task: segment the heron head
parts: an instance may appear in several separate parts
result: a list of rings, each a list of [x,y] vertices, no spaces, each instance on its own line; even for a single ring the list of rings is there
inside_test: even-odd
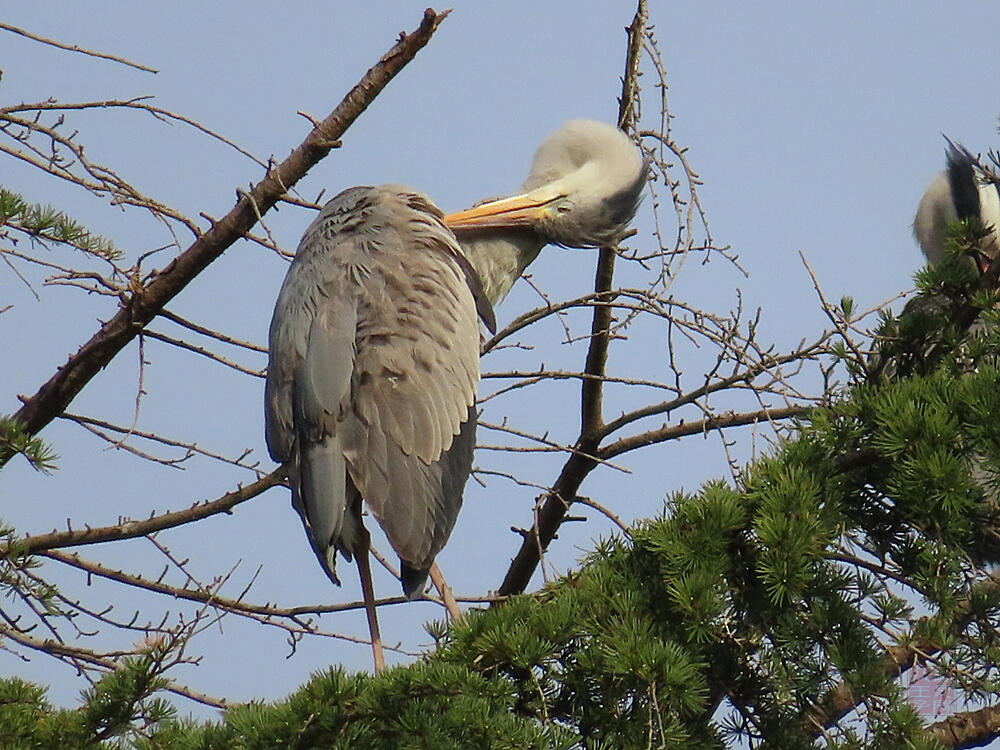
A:
[[[634,144],[625,134],[610,125],[588,120],[572,120],[545,139],[536,152],[530,173],[519,194],[506,198],[486,202],[471,209],[447,216],[444,221],[454,230],[532,230],[546,241],[568,247],[597,247],[615,243],[623,236],[639,204],[648,172],[648,164]]]

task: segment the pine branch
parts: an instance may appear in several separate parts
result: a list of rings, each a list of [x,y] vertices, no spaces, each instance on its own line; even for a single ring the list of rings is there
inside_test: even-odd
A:
[[[840,682],[824,694],[803,718],[803,727],[829,727],[855,709],[867,696],[855,695],[850,686]],[[881,669],[887,678],[896,678],[912,667],[922,655],[935,655],[943,648],[940,643],[926,639],[916,639],[907,644],[888,648]],[[1000,589],[1000,572],[995,571],[974,586],[969,597],[958,602],[951,620],[944,623],[945,633],[960,634],[968,619],[971,609],[971,599],[995,595]],[[931,621],[931,616],[918,619],[917,624]]]
[[[83,226],[60,211],[52,207],[26,202],[22,196],[0,186],[0,228],[7,226],[41,242],[55,242],[71,246],[89,254],[111,261],[118,259],[122,256],[110,240],[92,233]]]
[[[933,724],[927,728],[927,733],[944,747],[964,748],[981,747],[1000,736],[1000,706],[994,705],[974,711],[957,713],[940,722]]]
[[[22,454],[32,467],[41,472],[48,473],[55,469],[55,462],[58,457],[51,448],[39,438],[28,435],[17,421],[7,417],[0,417],[0,456]]]

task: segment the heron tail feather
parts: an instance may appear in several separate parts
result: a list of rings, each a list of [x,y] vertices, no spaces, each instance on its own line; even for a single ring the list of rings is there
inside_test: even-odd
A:
[[[427,569],[419,570],[410,566],[406,563],[401,561],[401,570],[400,568],[401,579],[404,595],[409,601],[419,597],[425,588],[429,572]]]
[[[342,451],[336,438],[328,436],[318,442],[301,441],[297,475],[293,481],[293,504],[300,513],[313,549],[323,568],[332,581],[339,586],[340,580],[336,573],[336,559],[338,548],[344,550],[342,539],[347,484],[346,465]]]

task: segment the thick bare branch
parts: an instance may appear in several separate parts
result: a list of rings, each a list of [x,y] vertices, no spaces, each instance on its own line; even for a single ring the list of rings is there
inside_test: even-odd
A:
[[[994,705],[974,711],[958,713],[927,728],[928,733],[938,742],[947,747],[964,748],[981,747],[1000,735],[1000,706]]]
[[[79,546],[139,537],[213,515],[230,511],[233,507],[254,497],[269,489],[282,483],[285,472],[284,467],[280,467],[259,480],[213,500],[195,504],[184,510],[165,513],[142,521],[127,521],[116,525],[58,532],[28,537],[0,545],[0,557],[15,551],[19,554],[30,554],[52,549]]]
[[[417,31],[402,37],[361,79],[334,110],[322,121],[317,123],[305,140],[280,164],[275,167],[221,219],[122,304],[122,309],[70,358],[14,415],[28,433],[36,434],[65,408],[86,384],[124,348],[160,310],[205,268],[241,237],[313,166],[337,145],[337,141],[389,82],[429,40],[447,14],[427,9]],[[10,455],[0,455],[0,465],[10,459]]]
[[[524,536],[521,547],[511,564],[498,592],[501,596],[523,592],[539,562],[565,516],[582,480],[598,463],[592,458],[600,443],[603,424],[603,379],[611,337],[612,307],[607,304],[596,304],[594,308],[585,372],[589,377],[581,382],[581,432],[574,453],[567,462],[547,499],[538,511],[536,521]],[[629,40],[619,113],[619,127],[627,128],[633,118],[638,89],[638,69],[647,16],[644,0],[640,0],[633,22],[627,29]],[[595,280],[595,297],[600,302],[611,302],[615,255],[615,248],[602,248],[599,255]]]

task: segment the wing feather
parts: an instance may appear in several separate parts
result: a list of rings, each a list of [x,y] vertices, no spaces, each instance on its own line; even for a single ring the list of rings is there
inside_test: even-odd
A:
[[[338,583],[334,565],[336,549],[350,550],[355,533],[353,520],[346,517],[348,502],[347,468],[342,438],[337,429],[338,417],[349,403],[354,357],[356,310],[339,277],[331,274],[324,259],[328,246],[321,236],[307,232],[279,293],[269,333],[269,362],[265,393],[265,419],[268,448],[274,460],[288,461],[293,504],[301,517],[311,545],[330,578]]]
[[[333,581],[339,583],[335,568],[335,556],[337,549],[344,546],[342,541],[346,507],[346,490],[347,484],[346,463],[341,446],[336,437],[328,436],[316,441],[306,438],[301,441],[297,468],[292,478],[293,506],[299,511],[311,545],[321,564]]]
[[[407,571],[404,589],[413,596],[454,525],[471,465],[475,439],[475,393],[479,376],[479,289],[451,231],[442,224],[440,211],[421,196],[391,187],[351,189],[329,202],[305,234],[278,298],[270,333],[271,353],[266,391],[267,442],[273,458],[290,461],[294,499],[320,560],[333,577],[333,550],[353,551],[351,498],[354,486],[382,526]]]
[[[354,400],[360,414],[376,416],[386,438],[373,440],[374,424],[369,423],[368,442],[358,455],[385,454],[385,477],[366,461],[351,462],[351,475],[403,561],[413,568],[426,571],[450,534],[461,504],[461,493],[471,468],[471,450],[463,444],[461,452],[468,460],[447,460],[458,434],[471,433],[474,447],[474,421],[469,420],[479,374],[479,328],[476,302],[461,264],[455,259],[461,252],[451,232],[432,214],[413,212],[403,231],[380,234],[380,252],[372,256],[380,280],[359,305],[362,321],[378,322],[378,326],[359,324]]]

